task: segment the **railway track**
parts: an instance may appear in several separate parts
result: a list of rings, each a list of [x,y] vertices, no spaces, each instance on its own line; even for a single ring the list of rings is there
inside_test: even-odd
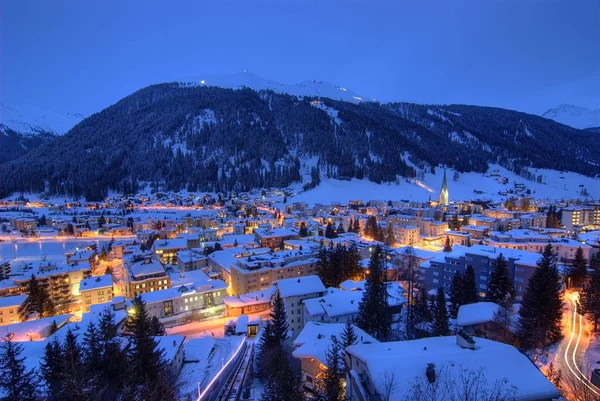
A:
[[[252,365],[254,350],[254,344],[246,346],[243,357],[239,358],[234,368],[217,399],[219,401],[239,401],[240,399],[244,384],[246,381]]]

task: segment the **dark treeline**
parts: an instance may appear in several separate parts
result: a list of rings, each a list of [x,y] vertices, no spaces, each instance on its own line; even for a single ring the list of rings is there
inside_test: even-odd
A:
[[[141,182],[150,182],[155,189],[206,191],[243,191],[258,187],[285,186],[300,179],[301,157],[316,157],[318,167],[313,169],[313,186],[318,182],[315,171],[338,179],[365,178],[375,182],[394,181],[398,176],[415,177],[416,172],[403,156],[410,154],[410,161],[419,167],[445,165],[458,170],[484,172],[490,162],[499,163],[517,172],[529,166],[568,170],[590,175],[600,174],[600,138],[592,133],[576,130],[546,119],[509,110],[469,106],[430,106],[406,104],[351,103],[322,99],[321,103],[338,111],[339,120],[335,120],[324,110],[311,104],[313,99],[246,89],[236,91],[212,87],[186,87],[176,84],[159,84],[140,90],[78,124],[68,133],[36,148],[18,159],[0,165],[0,197],[16,191],[30,191],[83,196],[90,200],[103,199],[109,189],[132,194]]]

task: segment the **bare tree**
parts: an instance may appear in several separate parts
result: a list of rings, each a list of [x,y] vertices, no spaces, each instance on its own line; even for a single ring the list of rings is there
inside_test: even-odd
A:
[[[418,401],[512,401],[516,400],[516,387],[512,386],[505,380],[497,380],[492,383],[488,382],[485,368],[474,370],[467,369],[462,366],[454,367],[443,366],[436,374],[436,377],[431,380],[418,377],[413,381],[405,400]]]
[[[400,388],[400,383],[396,375],[395,371],[391,370],[385,370],[385,371],[378,380],[377,387],[380,391],[379,392],[382,401],[392,401],[392,395]]]

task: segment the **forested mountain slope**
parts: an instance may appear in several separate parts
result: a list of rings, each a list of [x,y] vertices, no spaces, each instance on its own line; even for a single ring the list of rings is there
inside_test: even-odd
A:
[[[364,177],[376,182],[393,181],[399,176],[413,177],[419,170],[444,165],[463,171],[485,172],[489,162],[497,162],[517,172],[528,166],[561,169],[592,175],[600,173],[600,137],[593,133],[577,130],[540,117],[503,109],[459,105],[441,106],[394,103],[382,105],[370,102],[356,103],[293,96],[269,91],[237,90],[170,83],[151,86],[138,91],[100,112],[85,119],[62,137],[58,137],[18,159],[0,166],[0,197],[16,191],[50,192],[56,194],[84,195],[89,199],[100,199],[111,189],[127,193],[135,191],[139,182],[146,182],[172,190],[244,191],[254,187],[284,186],[301,179],[301,168],[312,167],[313,178],[317,175],[317,165],[321,172],[335,178]]]

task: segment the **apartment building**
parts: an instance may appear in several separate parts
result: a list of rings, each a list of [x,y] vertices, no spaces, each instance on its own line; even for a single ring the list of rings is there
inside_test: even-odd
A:
[[[202,268],[207,266],[207,257],[200,253],[192,250],[185,250],[177,252],[177,264],[181,271],[189,271],[198,270]]]
[[[394,231],[396,243],[409,246],[418,244],[420,241],[420,235],[421,229],[417,226],[406,225],[408,226],[395,226]]]
[[[213,316],[219,316],[223,314],[225,310],[225,306],[223,300],[226,296],[227,284],[221,280],[212,280],[207,277],[203,280],[198,280],[191,284],[183,285],[179,287],[147,292],[141,295],[142,299],[146,302],[146,307],[150,317],[155,316],[158,318],[167,318],[186,313],[188,313],[197,318],[202,319]]]
[[[284,240],[293,239],[298,239],[299,237],[297,233],[289,229],[283,228],[278,228],[274,229],[270,228],[258,228],[254,231],[255,239],[256,243],[260,244],[260,247],[269,248],[273,250],[277,250],[282,248]]]
[[[132,263],[127,267],[128,273],[123,288],[124,295],[128,298],[133,298],[138,295],[150,292],[167,289],[171,287],[171,282],[169,274],[167,274],[163,266],[158,262],[149,258],[144,259],[144,260]]]
[[[507,259],[510,275],[515,287],[515,297],[520,300],[530,278],[537,267],[537,262],[542,256],[538,253],[509,249],[503,249],[482,245],[475,245],[471,247],[454,246],[451,252],[438,254],[433,258],[421,264],[419,268],[419,279],[427,291],[442,286],[447,294],[449,290],[453,276],[458,272],[464,274],[466,268],[470,265],[474,268],[477,287],[481,297],[485,297],[488,289],[489,278],[495,262],[500,252]]]
[[[315,275],[302,277],[278,280],[275,284],[280,295],[283,300],[286,312],[287,321],[292,338],[295,338],[300,332],[304,326],[303,311],[303,306],[302,302],[307,299],[319,297],[323,296],[326,292],[326,288],[319,277]]]
[[[26,302],[29,295],[23,294],[25,295],[18,295],[3,297],[0,298],[0,326],[17,323],[24,321],[26,317]]]
[[[308,249],[273,252],[236,258],[234,264],[230,265],[230,291],[233,296],[266,289],[277,280],[289,278],[309,276],[315,274],[318,260]]]
[[[491,232],[488,238],[484,240],[484,244],[500,248],[521,250],[539,253],[543,251],[547,244],[551,244],[558,257],[559,262],[567,264],[573,262],[577,248],[582,248],[583,253],[585,258],[589,261],[592,250],[591,246],[575,240],[567,238],[552,238],[548,233],[525,230],[514,230],[509,232]]]
[[[113,280],[111,275],[101,275],[103,276],[90,277],[85,279],[80,282],[80,290],[83,307],[83,312],[89,312],[92,305],[107,303],[111,302],[113,297]]]
[[[600,203],[586,203],[581,206],[566,207],[562,209],[562,217],[561,221],[570,236],[571,235],[581,232],[585,230],[596,230],[600,229]]]

